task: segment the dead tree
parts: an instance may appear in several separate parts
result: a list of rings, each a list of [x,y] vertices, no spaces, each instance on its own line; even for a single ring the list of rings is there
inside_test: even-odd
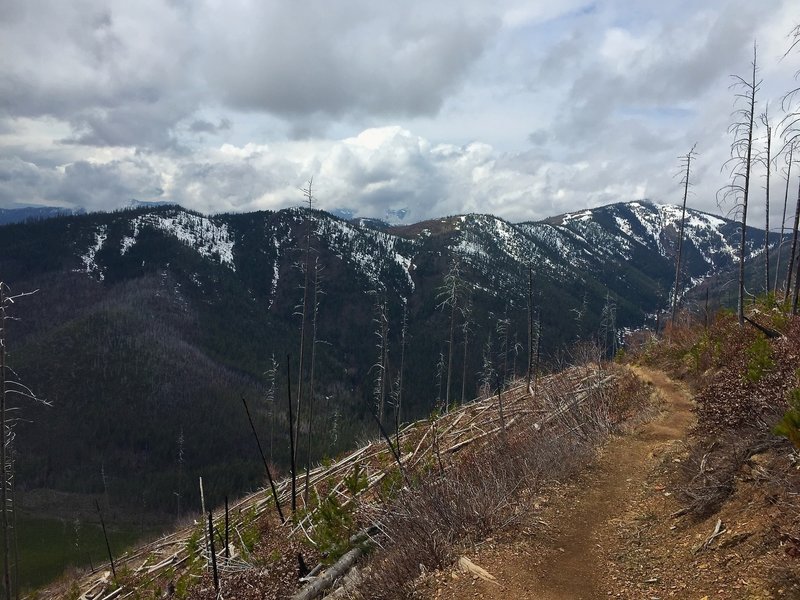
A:
[[[401,420],[403,385],[405,353],[407,343],[408,327],[408,309],[407,300],[404,300],[402,318],[400,348],[400,364],[396,384],[394,387],[392,396],[395,410],[395,433],[396,445],[398,449],[400,448],[399,435],[399,431]]]
[[[455,257],[447,274],[437,296],[439,303],[437,307],[442,310],[450,308],[450,316],[448,346],[448,356],[446,376],[445,404],[444,408],[445,412],[449,412],[455,337],[455,326],[457,313],[461,308],[461,303],[464,287],[460,272],[460,261]]]
[[[534,353],[534,320],[533,313],[534,309],[533,296],[533,271],[532,266],[529,262],[528,267],[528,342],[528,354],[527,377],[527,388],[530,394],[532,390],[531,384],[533,373]]]
[[[681,162],[682,184],[684,189],[682,206],[682,210],[678,236],[678,248],[676,260],[676,267],[671,316],[671,324],[674,328],[676,317],[680,284],[680,279],[682,260],[682,249],[683,245],[686,207],[690,185],[691,164],[693,158],[696,154],[695,149],[697,144],[695,143],[687,154],[680,158]]]
[[[463,342],[462,373],[461,405],[465,404],[466,398],[467,374],[467,368],[469,353],[469,338],[472,327],[472,299],[471,295],[467,295],[462,312],[463,320],[461,328],[462,332]]]
[[[769,119],[768,106],[760,117],[761,122],[766,130],[766,147],[764,153],[760,153],[758,157],[758,161],[764,167],[766,175],[765,194],[765,236],[764,245],[765,267],[765,294],[769,291],[770,276],[769,239],[770,230],[769,223],[770,199],[770,178],[772,167],[772,127]]]
[[[272,464],[273,460],[274,433],[277,415],[276,397],[277,389],[278,364],[273,353],[270,359],[269,367],[265,373],[267,384],[265,398],[267,413],[270,419],[269,454],[269,459]]]
[[[757,47],[754,43],[751,77],[747,80],[737,75],[732,76],[734,81],[730,86],[735,92],[735,106],[743,104],[743,108],[737,108],[733,113],[734,121],[727,131],[734,137],[731,147],[730,157],[723,166],[723,170],[730,169],[730,183],[719,190],[717,194],[718,205],[732,203],[731,211],[737,215],[741,224],[741,232],[739,258],[737,313],[740,326],[745,326],[744,309],[746,238],[747,215],[752,164],[753,135],[755,128],[755,112],[756,98],[761,86],[761,80],[757,80]]]
[[[308,315],[309,289],[309,276],[311,265],[311,256],[312,248],[311,244],[313,227],[313,177],[309,179],[307,187],[302,190],[308,204],[308,210],[306,244],[303,267],[304,276],[303,295],[301,310],[301,328],[296,408],[297,420],[294,431],[294,461],[296,462],[296,455],[299,444],[300,411],[302,402],[304,366],[306,339]]]
[[[378,360],[372,366],[376,373],[374,382],[373,395],[375,403],[375,412],[381,423],[383,422],[387,395],[389,373],[388,369],[389,349],[389,327],[387,301],[387,294],[384,286],[379,281],[376,289],[372,292],[375,296],[375,305],[374,309],[375,315],[373,321],[376,325],[375,335],[377,339],[376,347],[378,351]]]
[[[501,354],[498,364],[498,368],[501,372],[498,379],[504,388],[507,382],[508,372],[509,340],[511,332],[511,320],[508,315],[508,304],[506,304],[503,317],[498,320],[496,328]]]
[[[617,309],[616,302],[607,291],[606,300],[601,313],[600,330],[602,337],[601,347],[606,356],[614,357],[617,350],[617,338],[616,315]]]
[[[792,234],[792,243],[791,247],[787,274],[785,299],[789,299],[790,295],[792,292],[792,280],[794,272],[794,265],[797,257],[798,227],[800,224],[800,176],[798,179],[798,194],[796,204],[795,216],[793,221]]]
[[[493,348],[491,333],[490,333],[485,343],[482,358],[482,366],[480,374],[481,391],[481,395],[487,398],[491,395],[492,389],[492,384],[495,378],[495,372],[494,363],[492,358]]]
[[[11,555],[12,526],[9,520],[10,513],[15,518],[13,502],[11,501],[14,475],[13,464],[10,460],[12,445],[15,436],[13,428],[14,420],[8,418],[9,400],[14,397],[49,405],[46,401],[40,398],[28,387],[20,381],[17,375],[8,364],[8,350],[7,327],[8,323],[17,319],[9,314],[11,308],[18,299],[37,292],[31,292],[11,295],[9,287],[0,280],[0,463],[2,470],[2,479],[0,483],[0,528],[2,528],[2,563],[3,575],[2,586],[5,600],[11,600],[12,592],[11,567],[10,563]],[[14,580],[14,585],[18,587],[18,582]]]
[[[320,283],[321,271],[318,258],[314,261],[314,295],[312,311],[312,335],[311,358],[309,385],[309,402],[307,424],[307,450],[304,489],[304,502],[308,505],[308,496],[310,473],[312,430],[313,422],[313,415],[315,396],[315,378],[316,352],[317,344],[321,342],[318,338],[318,321],[320,297],[323,293]]]
[[[180,517],[181,515],[182,486],[183,482],[183,471],[185,459],[184,452],[184,444],[185,440],[184,436],[183,427],[181,426],[177,440],[178,446],[177,463],[178,461],[178,491],[175,493],[177,497],[177,516]]]
[[[783,137],[785,145],[796,145],[800,143],[800,103],[796,102],[800,92],[800,87],[796,87],[785,95],[782,101],[782,106],[786,114],[781,123],[783,130]],[[800,186],[799,184],[797,206],[793,231],[793,240],[787,279],[786,292],[787,299],[791,291],[791,279],[794,269],[794,263],[796,259],[798,222],[800,218]],[[800,49],[800,24],[793,28],[789,35],[790,42],[784,58],[793,52]],[[798,268],[795,277],[794,289],[792,299],[792,312],[796,314],[798,309],[798,296],[800,292],[800,260],[798,260]],[[800,69],[795,74],[795,79],[800,78]]]
[[[786,172],[786,176],[785,195],[784,199],[779,242],[775,270],[775,276],[773,292],[777,298],[778,292],[778,282],[780,270],[780,264],[785,232],[785,221],[789,195],[790,185],[791,169],[794,153],[794,144],[789,144],[788,149]]]

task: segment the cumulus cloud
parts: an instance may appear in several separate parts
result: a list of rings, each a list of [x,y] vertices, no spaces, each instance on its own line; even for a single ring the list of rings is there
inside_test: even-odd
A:
[[[543,0],[378,3],[360,0],[322,4],[309,0],[294,2],[140,0],[82,0],[73,3],[0,1],[0,205],[29,202],[113,208],[133,198],[171,200],[205,212],[280,208],[300,203],[299,189],[313,174],[321,208],[350,208],[358,215],[382,217],[389,211],[408,207],[408,220],[465,212],[492,212],[514,220],[533,219],[588,206],[647,197],[660,201],[678,201],[677,156],[699,143],[693,205],[716,212],[715,191],[726,182],[719,168],[728,155],[726,129],[732,107],[728,75],[747,71],[753,39],[759,40],[765,83],[760,109],[790,86],[800,55],[781,60],[790,24],[800,22],[800,12],[791,0],[766,0],[758,5],[742,0],[711,0],[702,4],[646,3],[624,0],[550,2]],[[762,171],[754,179],[754,195],[761,195]],[[753,205],[753,222],[764,219],[758,202]],[[780,177],[774,177],[774,197],[782,197]]]

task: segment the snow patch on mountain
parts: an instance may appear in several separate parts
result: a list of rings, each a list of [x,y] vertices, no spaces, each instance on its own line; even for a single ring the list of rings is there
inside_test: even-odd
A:
[[[131,221],[132,235],[122,237],[120,252],[124,255],[134,246],[142,227],[151,227],[171,235],[206,258],[216,261],[234,271],[236,270],[234,260],[234,242],[226,224],[222,223],[215,223],[211,218],[193,214],[180,210],[167,213],[148,213],[137,217]]]
[[[97,277],[99,281],[103,281],[105,277],[102,267],[96,263],[95,259],[96,255],[102,248],[107,238],[107,227],[102,224],[94,234],[94,244],[89,247],[84,254],[79,257],[83,265],[83,269],[75,269],[74,272],[83,272]]]
[[[409,291],[413,293],[415,285],[411,274],[416,243],[387,233],[353,226],[349,223],[333,218],[321,218],[316,220],[316,235],[324,241],[338,258],[353,265],[359,273],[364,276],[373,286],[386,279],[381,275],[395,268],[402,272]]]

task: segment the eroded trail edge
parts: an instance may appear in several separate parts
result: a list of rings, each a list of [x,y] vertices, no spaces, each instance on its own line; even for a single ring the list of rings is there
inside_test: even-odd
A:
[[[650,475],[676,444],[685,439],[694,421],[691,396],[683,385],[670,379],[664,372],[635,367],[635,374],[652,387],[656,411],[653,417],[629,432],[615,437],[606,444],[597,459],[574,481],[540,498],[532,508],[529,523],[490,540],[476,549],[470,558],[494,576],[498,583],[488,583],[474,576],[453,571],[440,578],[433,596],[440,598],[512,598],[546,600],[607,598],[625,590],[626,584],[615,580],[611,566],[615,559],[628,553],[618,533],[619,528],[629,520],[643,489],[649,486]]]

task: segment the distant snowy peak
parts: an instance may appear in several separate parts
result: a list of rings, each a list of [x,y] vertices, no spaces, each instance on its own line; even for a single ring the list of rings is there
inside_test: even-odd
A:
[[[656,204],[648,200],[620,203],[566,214],[548,219],[546,223],[572,231],[594,245],[620,249],[631,259],[636,249],[646,248],[668,258],[674,257],[679,235],[682,211],[681,206]],[[728,268],[738,255],[736,232],[739,226],[733,221],[687,207],[684,222],[684,241],[692,253],[699,271],[706,275],[718,270]],[[747,255],[753,257],[763,250],[763,231],[749,227]]]

